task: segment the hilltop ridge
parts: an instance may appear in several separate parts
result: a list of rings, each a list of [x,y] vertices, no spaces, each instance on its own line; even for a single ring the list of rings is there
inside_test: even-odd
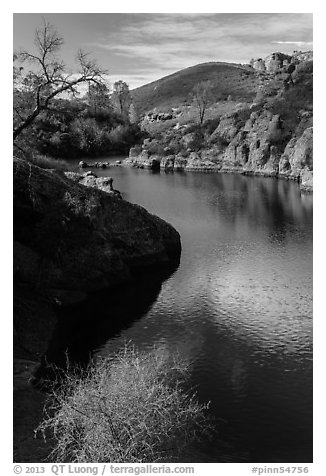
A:
[[[264,58],[251,59],[247,64],[242,64],[222,62],[211,62],[198,64],[181,70],[132,90],[133,102],[140,115],[153,111],[170,112],[172,108],[185,107],[191,104],[191,93],[193,88],[198,82],[211,81],[213,102],[229,101],[250,103],[254,101],[257,91],[261,85],[263,74],[272,75],[291,74],[300,63],[313,61],[313,52],[309,50],[305,52],[294,51],[292,55],[276,52],[272,53]],[[277,78],[283,80],[285,78]]]
[[[139,112],[143,114],[157,108],[161,110],[167,110],[172,107],[182,106],[191,104],[189,97],[193,88],[198,82],[211,80],[213,87],[213,94],[216,100],[225,100],[231,95],[235,100],[240,101],[246,100],[250,101],[254,98],[256,89],[256,82],[255,71],[247,65],[246,66],[232,63],[211,62],[200,64],[184,69],[138,88],[132,90],[132,94],[134,103]]]

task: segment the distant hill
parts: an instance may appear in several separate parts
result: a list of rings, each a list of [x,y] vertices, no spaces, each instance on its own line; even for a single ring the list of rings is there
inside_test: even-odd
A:
[[[179,71],[148,84],[132,90],[133,100],[138,111],[142,114],[157,108],[161,111],[167,110],[172,107],[178,107],[184,105],[190,104],[190,95],[193,88],[198,82],[209,80],[213,83],[213,94],[215,102],[226,100],[228,97],[234,101],[243,102],[251,102],[255,96],[258,82],[256,71],[248,66],[238,64],[218,62],[210,62],[196,65]]]

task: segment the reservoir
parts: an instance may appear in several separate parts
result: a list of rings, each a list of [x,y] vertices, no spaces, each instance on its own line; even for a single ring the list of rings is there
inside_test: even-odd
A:
[[[195,391],[201,403],[210,401],[209,411],[216,422],[218,435],[184,457],[182,461],[205,462],[288,462],[299,463],[312,461],[312,223],[312,195],[301,194],[297,183],[272,178],[252,177],[231,174],[169,173],[117,166],[102,170],[93,170],[99,176],[108,175],[114,178],[113,187],[121,191],[124,199],[140,205],[173,225],[181,234],[182,252],[179,266],[153,291],[151,282],[142,277],[130,295],[110,307],[110,301],[92,307],[92,330],[85,331],[82,325],[74,329],[74,340],[71,344],[72,352],[83,345],[89,346],[87,351],[96,355],[109,355],[129,340],[142,350],[161,345],[181,354],[189,361],[191,371],[189,387]],[[105,338],[105,323],[114,317],[114,312],[124,323],[111,335]]]

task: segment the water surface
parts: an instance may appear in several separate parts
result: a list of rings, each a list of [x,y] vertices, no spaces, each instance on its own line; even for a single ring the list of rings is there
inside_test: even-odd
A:
[[[111,175],[114,179],[114,187],[121,191],[125,199],[143,206],[172,224],[181,233],[182,251],[180,266],[159,288],[150,304],[141,311],[138,319],[130,322],[96,351],[102,354],[111,353],[126,340],[132,340],[140,349],[150,349],[154,345],[163,344],[173,351],[180,351],[191,363],[191,386],[196,389],[200,401],[211,401],[210,412],[218,422],[219,436],[185,459],[206,462],[312,462],[312,195],[301,195],[298,184],[276,179],[224,174],[173,173],[159,173],[126,167],[114,167],[95,171],[99,175]],[[139,298],[146,295],[147,286],[145,281],[136,288]],[[124,313],[132,315],[135,300],[131,299]]]

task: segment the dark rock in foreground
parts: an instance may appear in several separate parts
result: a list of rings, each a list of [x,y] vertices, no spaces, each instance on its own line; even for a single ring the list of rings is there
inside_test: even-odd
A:
[[[14,333],[14,357],[38,362],[47,352],[58,318],[58,307],[73,305],[86,299],[88,294],[113,287],[122,286],[147,268],[169,270],[174,268],[179,260],[181,247],[179,234],[172,226],[138,206],[124,201],[113,191],[112,178],[107,184],[92,175],[83,177],[78,174],[70,176],[62,172],[42,169],[20,159],[14,159]],[[108,309],[110,308],[108,292]]]
[[[73,181],[60,173],[39,168],[19,159],[14,159],[14,239],[16,244],[15,261],[15,273],[21,280],[33,283],[41,283],[42,287],[81,290],[97,290],[126,279],[131,275],[131,268],[168,262],[172,256],[180,254],[180,236],[174,228],[159,218],[147,212],[144,208],[127,202],[100,190],[87,187]]]

